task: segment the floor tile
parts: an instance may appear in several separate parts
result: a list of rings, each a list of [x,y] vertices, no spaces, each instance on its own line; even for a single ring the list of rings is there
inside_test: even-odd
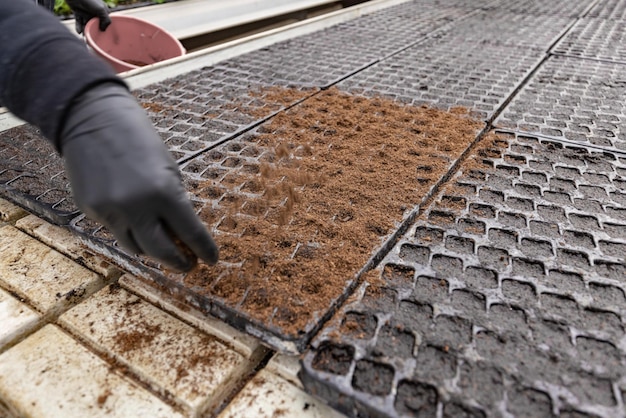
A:
[[[0,280],[6,289],[14,292],[42,314],[54,313],[79,301],[104,285],[103,277],[85,268],[33,238],[11,226],[0,227]]]
[[[4,290],[0,289],[0,324],[3,324],[0,328],[0,350],[8,344],[24,335],[34,328],[38,322],[40,316],[26,305]]]
[[[224,341],[234,349],[246,358],[251,359],[264,355],[267,351],[260,344],[258,340],[253,337],[236,330],[220,320],[206,315],[187,304],[181,303],[168,294],[159,290],[155,287],[131,275],[127,274],[118,279],[121,286],[139,295],[162,309],[201,329],[205,332],[215,336]]]
[[[244,388],[222,412],[218,418],[258,417],[309,418],[338,418],[343,416],[285,380],[267,371],[263,370],[248,383]]]
[[[253,366],[245,358],[212,336],[203,333],[116,285],[111,285],[62,315],[59,319],[59,323],[100,351],[112,356],[126,366],[154,389],[165,396],[173,396],[179,404],[193,415],[219,404]]]
[[[0,357],[0,397],[7,402],[12,413],[19,416],[54,418],[81,417],[141,417],[152,418],[159,417],[170,418],[182,416],[157,397],[134,383],[113,371],[109,365],[54,325],[48,325],[4,353]]]
[[[21,208],[3,199],[0,199],[0,221],[8,222],[12,222],[22,217],[27,215],[27,212]]]
[[[271,358],[266,367],[267,370],[277,375],[290,382],[298,387],[302,388],[302,385],[297,375],[301,368],[299,357],[286,355],[277,353]]]

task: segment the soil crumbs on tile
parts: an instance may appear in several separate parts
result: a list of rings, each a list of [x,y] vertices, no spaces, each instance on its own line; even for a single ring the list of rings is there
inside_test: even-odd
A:
[[[220,248],[220,262],[215,266],[201,265],[181,279],[185,285],[201,295],[219,299],[257,321],[279,329],[286,335],[299,335],[324,314],[380,246],[424,197],[475,138],[484,123],[472,119],[466,109],[456,108],[449,112],[431,108],[405,106],[383,98],[368,98],[350,95],[333,88],[315,95],[288,111],[278,115],[261,128],[262,133],[245,138],[246,146],[253,146],[258,152],[255,158],[229,170],[225,176],[199,185],[191,193],[208,202],[199,214],[211,229]]]

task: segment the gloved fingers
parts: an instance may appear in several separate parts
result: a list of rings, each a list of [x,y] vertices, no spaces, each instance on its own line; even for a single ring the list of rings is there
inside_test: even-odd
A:
[[[99,29],[104,32],[111,23],[111,20],[106,10],[104,10],[98,15],[99,21]]]
[[[75,26],[77,33],[82,34],[86,25],[90,18],[84,15],[80,14],[75,14]],[[107,27],[111,24],[111,20],[107,12],[104,10],[95,17],[99,19],[99,28],[101,31],[105,31]]]
[[[133,233],[135,239],[142,250],[142,252],[161,261],[169,267],[178,271],[189,271],[196,265],[197,259],[195,255],[191,254],[186,254],[182,251],[182,247],[176,244],[173,237],[165,228],[162,222],[156,219],[152,222],[143,222],[135,227]]]
[[[125,228],[121,228],[115,229],[111,228],[113,234],[117,240],[118,244],[132,254],[141,254],[142,251],[135,241],[132,235],[131,231]]]
[[[175,208],[171,208],[168,212],[168,216],[166,220],[169,227],[175,235],[178,238],[184,243],[201,259],[210,264],[217,263],[219,255],[219,250],[204,224],[200,220],[194,211],[190,201],[185,198],[185,200],[181,200]]]
[[[110,19],[108,15],[108,8],[106,3],[102,0],[66,0],[67,4],[73,12],[76,17],[76,29],[78,33],[82,33],[86,24],[91,18],[96,17],[99,19],[99,23],[100,30],[104,31],[110,23]]]

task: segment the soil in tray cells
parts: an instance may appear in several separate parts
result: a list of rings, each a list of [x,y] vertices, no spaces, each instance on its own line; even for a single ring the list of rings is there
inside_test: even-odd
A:
[[[53,177],[57,178],[59,174],[63,171],[63,162],[50,143],[42,137],[37,129],[29,125],[23,125],[0,133],[0,160],[2,164],[0,167],[0,174],[6,169],[28,175],[32,175],[47,180]],[[0,176],[0,181],[5,182],[14,179],[9,173]]]
[[[198,183],[192,193],[208,202],[199,214],[214,231],[220,250],[220,262],[215,266],[200,265],[182,279],[185,285],[202,295],[216,297],[244,312],[253,319],[279,327],[285,334],[296,335],[321,316],[342,293],[371,256],[474,139],[483,124],[470,118],[466,109],[458,108],[448,112],[426,107],[408,107],[383,98],[370,99],[330,89],[314,95],[290,110],[279,114],[261,129],[262,133],[247,138],[244,145],[259,150],[258,157],[229,168],[224,176]]]

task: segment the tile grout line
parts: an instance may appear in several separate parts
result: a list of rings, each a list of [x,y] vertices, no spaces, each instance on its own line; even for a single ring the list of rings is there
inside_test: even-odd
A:
[[[42,315],[29,301],[0,283],[0,288],[41,315],[32,327],[18,337],[5,344],[0,350],[1,354],[18,344],[48,325],[54,325],[70,336],[84,347],[111,366],[116,373],[125,376],[171,406],[185,412],[191,412],[178,402],[176,396],[163,387],[158,389],[158,384],[144,380],[121,361],[104,351],[100,350],[79,334],[61,324],[58,320],[67,311],[84,302],[98,292],[108,286],[116,284],[123,272],[119,271],[108,279],[98,273],[97,274],[105,279],[102,286],[78,299]],[[261,345],[249,358],[244,357],[247,364],[240,378],[235,381],[232,389],[224,393],[217,399],[207,400],[206,405],[201,406],[194,416],[201,416],[207,413],[212,409],[225,408],[239,392],[267,363],[275,353]],[[128,292],[138,297],[143,301],[153,306],[203,334],[210,335],[229,349],[241,355],[245,354],[235,348],[233,344],[222,338],[215,336],[187,321],[171,310],[164,309],[154,304],[143,296],[129,289],[123,288]],[[19,230],[49,248],[62,254],[73,262],[94,272],[71,257],[24,230]],[[15,227],[14,222],[1,222],[0,226],[8,225]],[[0,398],[0,407],[3,402]]]
[[[224,395],[220,403],[216,404],[212,411],[207,410],[203,411],[203,417],[207,416],[212,418],[217,417],[228,407],[236,397],[245,387],[252,380],[263,370],[265,370],[267,365],[276,352],[268,349],[264,356],[261,357],[255,366],[250,368],[246,374],[242,376],[234,387]]]
[[[118,280],[118,276],[107,279],[100,275],[98,275],[106,279],[102,281],[103,285],[92,290],[79,298],[68,303],[61,303],[56,309],[52,309],[47,313],[43,314],[26,298],[24,298],[17,293],[9,289],[0,280],[0,289],[5,291],[40,315],[40,317],[32,328],[23,334],[16,338],[7,342],[4,346],[0,347],[0,355],[9,349],[20,343],[47,325],[55,325],[59,317],[71,309],[85,301],[104,288]],[[49,246],[47,248],[55,249]]]
[[[129,287],[121,285],[121,288],[127,292],[141,299],[147,303],[175,318],[181,322],[195,329],[204,334],[212,336],[221,342],[231,350],[245,357],[246,353],[237,348],[235,344],[223,338],[206,331],[196,325],[191,321],[185,318],[176,311],[180,308],[175,307],[173,309],[157,305],[140,293]],[[258,348],[250,355],[251,359],[260,355],[257,351],[275,351],[260,344],[259,345],[264,348]],[[213,318],[223,323],[226,323],[215,316]],[[161,294],[154,297],[160,298]],[[256,342],[260,340],[255,338]]]
[[[184,406],[177,402],[176,396],[168,390],[162,387],[160,391],[154,388],[159,386],[155,383],[154,384],[143,379],[128,366],[114,356],[107,354],[105,350],[100,350],[79,334],[74,332],[57,321],[50,324],[57,327],[63,332],[70,337],[84,348],[106,363],[111,371],[121,377],[128,379],[177,410],[177,412],[185,413],[190,412]]]
[[[203,416],[212,409],[225,408],[239,392],[267,363],[275,353],[263,346],[259,346],[248,358],[229,341],[209,333],[178,315],[171,309],[165,309],[156,305],[142,295],[130,289],[123,287],[126,291],[199,332],[205,335],[210,335],[229,349],[243,356],[246,363],[245,369],[239,373],[231,390],[225,392],[216,399],[209,399],[196,411],[187,411],[184,405],[178,402],[176,396],[166,389],[157,390],[159,384],[146,381],[114,356],[100,350],[79,334],[61,324],[58,320],[63,314],[91,297],[96,293],[110,285],[116,285],[123,272],[119,271],[103,282],[103,286],[96,289],[91,293],[70,304],[40,316],[33,326],[17,338],[10,341],[0,349],[0,354],[18,344],[48,325],[54,325],[70,336],[84,347],[111,366],[116,373],[127,377],[131,380],[171,406],[186,412],[190,412],[194,416]],[[73,262],[93,271],[66,253],[43,241],[37,236],[15,226],[16,221],[28,215],[27,214],[17,218],[11,222],[1,222],[0,226],[8,225],[16,228],[47,247],[62,254]],[[2,289],[35,311],[39,313],[32,304],[0,283],[0,289]],[[120,373],[123,369],[127,373]]]
[[[79,298],[70,300],[66,299],[66,303],[62,302],[55,308],[50,310],[46,313],[40,312],[28,298],[21,295],[17,292],[8,288],[4,282],[0,279],[0,288],[8,293],[22,303],[23,303],[39,315],[39,317],[35,324],[26,332],[14,339],[9,341],[0,348],[0,354],[23,341],[35,333],[48,324],[53,324],[63,314],[89,298],[100,290],[118,280],[121,274],[113,274],[108,278],[101,274],[94,271],[85,265],[81,264],[58,249],[53,247],[25,231],[16,227],[14,223],[6,223],[2,222],[0,226],[7,225],[17,229],[39,243],[69,259],[73,263],[77,264],[102,278],[102,285],[91,289]]]

